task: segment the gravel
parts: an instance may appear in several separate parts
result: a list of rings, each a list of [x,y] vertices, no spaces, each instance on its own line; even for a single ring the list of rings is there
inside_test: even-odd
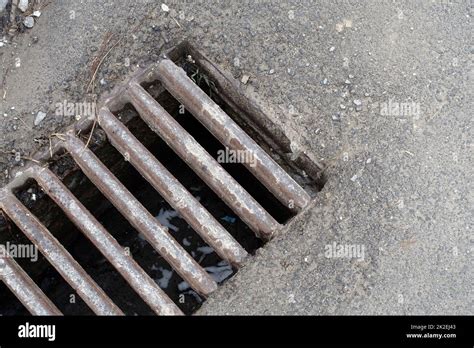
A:
[[[34,18],[32,16],[28,16],[24,18],[23,22],[24,26],[28,28],[32,28],[33,27],[35,22],[34,23]]]
[[[29,2],[28,0],[19,0],[18,7],[18,8],[21,12],[25,12],[28,8]]]
[[[37,126],[44,120],[47,114],[45,112],[39,111],[36,116],[34,121],[34,125]]]

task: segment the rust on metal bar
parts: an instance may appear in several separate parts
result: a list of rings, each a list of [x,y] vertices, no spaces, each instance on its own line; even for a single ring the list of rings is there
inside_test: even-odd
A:
[[[143,206],[125,187],[80,139],[76,137],[71,130],[66,135],[64,146],[85,174],[91,181],[98,188],[132,225],[136,230],[143,234],[148,241],[155,249],[177,272],[184,280],[188,282],[193,289],[204,296],[207,296],[217,288],[217,284],[206,272],[172,237],[168,232]]]
[[[222,200],[261,238],[269,240],[277,230],[281,227],[276,220],[265,211],[261,206],[231,175],[227,173],[217,161],[150,95],[139,84],[131,83],[127,91],[130,101],[137,110],[144,121],[177,153]]]
[[[96,314],[103,315],[123,315],[122,311],[118,308],[98,285],[94,281],[60,243],[16,197],[11,193],[6,193],[0,201],[2,209],[10,218],[37,247],[41,252],[85,302]]]
[[[248,255],[245,250],[192,195],[146,148],[108,109],[102,108],[99,112],[98,122],[107,135],[109,140],[129,161],[147,180],[175,210],[179,212],[190,225],[222,258],[235,266],[239,267]]]
[[[252,161],[247,161],[243,163],[265,186],[283,204],[293,210],[301,210],[311,201],[310,196],[252,139],[201,89],[188,77],[184,70],[176,65],[170,59],[163,59],[157,63],[156,75],[170,93],[182,104],[224,145],[233,150],[244,151],[252,157]]]
[[[62,315],[61,311],[52,303],[42,291],[21,267],[16,262],[13,258],[3,254],[0,257],[0,278],[32,315],[54,315],[58,316]]]
[[[38,166],[33,166],[33,175],[37,182],[65,213],[68,217],[102,253],[140,296],[158,315],[183,315],[181,311],[161,289],[120,245],[66,187],[49,169]]]

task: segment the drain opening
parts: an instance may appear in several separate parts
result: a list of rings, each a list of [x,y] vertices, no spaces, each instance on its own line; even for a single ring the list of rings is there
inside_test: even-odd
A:
[[[74,169],[75,165],[61,167],[56,164],[62,161],[70,163],[69,155],[64,156],[59,153],[59,160],[50,166],[59,177],[65,177],[64,182],[68,186],[102,226],[98,231],[92,231],[96,239],[93,245],[79,231],[68,234],[76,237],[71,241],[61,240],[69,248],[73,260],[77,260],[110,297],[104,296],[93,281],[88,283],[89,294],[101,297],[104,308],[94,308],[94,312],[120,314],[119,308],[127,314],[151,314],[147,305],[135,299],[128,301],[119,299],[124,293],[119,290],[118,295],[114,294],[120,277],[103,281],[97,271],[102,267],[90,261],[103,260],[101,264],[108,264],[102,253],[108,252],[110,262],[127,262],[126,272],[128,282],[138,276],[147,278],[143,270],[152,278],[156,289],[156,282],[163,289],[171,300],[185,313],[191,313],[197,309],[205,298],[197,293],[211,293],[214,288],[212,282],[220,284],[234,274],[236,270],[219,256],[214,251],[182,217],[186,205],[180,207],[181,201],[177,201],[180,213],[172,208],[155,190],[156,186],[148,183],[142,176],[148,176],[141,167],[140,173],[127,162],[123,160],[123,156],[104,140],[104,132],[97,128],[90,146],[98,157],[124,185],[123,189],[117,186],[118,182],[100,167],[100,162],[89,155],[90,151],[81,149],[82,143],[77,139],[65,140],[67,150],[73,154],[74,158],[85,171]],[[311,171],[315,167],[304,165],[304,171],[283,158],[286,151],[284,141],[275,141],[268,144],[260,143],[270,156],[294,178],[295,184],[280,172],[279,168],[270,163],[259,162],[260,166],[256,171],[242,164],[230,163],[217,164],[216,160],[220,150],[226,150],[222,143],[229,139],[223,138],[217,139],[224,132],[229,132],[230,141],[227,145],[254,149],[252,141],[242,138],[243,134],[233,126],[227,129],[218,128],[223,125],[207,124],[205,128],[201,123],[207,119],[198,121],[194,110],[192,115],[175,99],[167,92],[155,94],[153,90],[156,86],[141,80],[143,88],[133,82],[129,83],[129,102],[133,103],[133,108],[126,108],[120,113],[114,112],[125,120],[130,130],[140,141],[161,163],[164,169],[176,180],[176,184],[171,183],[176,190],[178,181],[185,188],[188,195],[199,204],[210,213],[209,217],[217,222],[222,230],[229,232],[242,248],[251,253],[262,245],[262,241],[254,236],[254,232],[265,238],[270,238],[279,224],[284,224],[308,203],[309,197],[318,191],[321,180],[312,175],[319,170]],[[182,247],[196,263],[190,273],[183,268],[181,276],[176,273],[180,268],[172,267],[160,257],[156,250],[167,253],[170,249],[158,247],[151,248],[140,236],[138,229],[143,232],[142,218],[157,220]],[[209,87],[203,91],[209,96],[246,131],[265,141],[267,131],[260,133],[253,128],[245,129],[248,120],[239,118],[239,112],[226,96],[220,94],[221,81],[215,81],[203,74],[200,79]],[[167,135],[160,132],[160,136],[149,130],[142,118],[149,122],[149,116],[157,117],[157,112],[164,116],[160,108],[168,112],[175,121],[165,120],[164,128],[171,124],[174,131],[177,125],[183,129],[176,134]],[[155,289],[153,294],[148,292],[140,283],[135,281],[133,287],[147,303],[168,313],[178,313]],[[108,125],[104,130],[110,138],[112,134],[119,133],[122,138],[125,133],[116,125],[112,114],[106,112],[101,114],[100,126]],[[218,123],[222,121],[220,111],[205,100],[203,110]],[[211,275],[208,280],[197,284],[194,272],[199,272],[199,265],[201,270]],[[61,188],[54,183],[54,178],[42,177],[48,185],[54,185],[56,191],[49,188],[49,196]],[[123,248],[128,246],[136,264],[132,263],[122,255]],[[111,234],[115,246],[110,249],[101,243],[101,238],[109,238]],[[196,77],[197,66],[191,66],[184,64],[189,76]],[[308,193],[295,195],[293,190],[293,185],[304,187]],[[278,191],[272,183],[279,184],[281,179],[290,186],[282,187],[283,191]],[[242,203],[250,204],[247,212],[235,213]],[[217,174],[213,170],[218,169],[221,164],[225,171],[225,180]],[[84,257],[83,253],[88,249],[95,250],[96,257]],[[236,199],[241,201],[237,204],[222,192],[237,194]],[[165,74],[175,68],[164,59]],[[84,217],[83,208],[67,214]],[[175,142],[188,147],[186,152],[179,152]],[[122,202],[131,202],[136,208],[140,205],[141,209],[130,209]],[[130,154],[123,151],[123,144],[114,143],[114,147],[118,144],[128,161]],[[209,153],[210,157],[196,147],[194,140]],[[183,280],[183,275],[192,282],[193,291]],[[200,160],[205,157],[209,166],[200,167]],[[146,237],[152,245],[153,232],[148,231]],[[257,151],[257,160],[261,161],[266,155]],[[207,228],[201,221],[198,225],[194,222],[198,230]],[[182,58],[187,56],[180,47],[176,50]],[[309,163],[307,158],[297,157],[299,163]],[[127,195],[125,189],[131,192],[131,196],[121,201],[123,194]],[[286,204],[293,201],[292,196],[296,199],[296,207]],[[96,186],[102,187],[103,192],[107,199],[100,193]],[[147,94],[146,90],[156,97],[155,101]],[[195,92],[187,97],[193,98],[200,94]],[[102,245],[101,253],[93,246]],[[117,196],[112,187],[123,193]],[[167,81],[169,88],[174,88],[173,83]],[[109,265],[110,271],[116,273],[113,266]],[[195,219],[196,210],[189,215]],[[202,96],[193,102],[201,103]],[[86,220],[91,224],[92,220],[86,216]],[[139,214],[140,218],[129,215]],[[96,181],[97,177],[106,181]],[[294,186],[294,190],[298,192],[298,186]],[[240,186],[246,190],[241,193]],[[279,147],[275,153],[271,150]],[[42,219],[45,225],[49,221]],[[147,295],[153,295],[153,301]],[[61,309],[65,314],[69,310]],[[214,180],[223,180],[227,183],[220,182]],[[157,131],[155,123],[152,128]],[[62,200],[60,194],[56,199]],[[136,110],[141,114],[138,118]],[[176,97],[181,100],[184,96]],[[256,214],[249,217],[249,213]],[[87,177],[91,178],[93,185]],[[266,183],[264,187],[262,180]],[[151,223],[149,219],[147,225]]]
[[[159,222],[168,229],[173,237],[214,279],[217,283],[221,283],[235,272],[233,268],[219,257],[213,250],[192,228],[153,188],[131,165],[127,165],[121,172],[122,176],[128,178],[123,181],[128,189]],[[129,247],[132,254],[139,263],[181,309],[186,314],[191,313],[197,309],[204,299],[191,289],[187,283],[157,254],[116,209],[112,207],[102,214],[98,219],[108,231],[112,231],[121,245]],[[208,188],[200,180],[163,142],[158,139],[153,139],[148,148],[158,159],[183,185],[236,239],[246,250],[252,252],[261,245],[260,240],[256,238],[246,225],[233,215],[232,211]],[[138,119],[134,119],[132,125],[135,133],[141,133],[139,139],[145,142],[149,129]],[[122,157],[117,151],[111,148],[107,155]]]

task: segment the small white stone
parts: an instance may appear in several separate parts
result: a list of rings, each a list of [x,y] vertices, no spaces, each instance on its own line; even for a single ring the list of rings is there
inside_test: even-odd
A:
[[[28,16],[24,18],[23,22],[24,26],[28,28],[32,28],[34,25],[34,18],[32,16]]]
[[[240,59],[237,57],[235,57],[233,61],[234,68],[235,67],[240,67]]]
[[[41,11],[36,10],[36,12],[35,10],[32,14],[33,17],[40,17],[41,15]]]
[[[336,49],[335,48],[333,45],[332,47],[330,47],[329,51],[332,52]]]
[[[170,9],[169,8],[166,4],[161,4],[161,7],[162,11],[167,12],[169,12]]]
[[[357,99],[353,100],[353,103],[357,106],[361,106],[362,105],[362,101],[360,99]]]
[[[350,180],[354,182],[357,180],[358,176],[357,175],[353,175]]]
[[[245,74],[244,74],[241,79],[241,81],[243,84],[247,84],[249,80],[250,76]]]
[[[367,164],[371,163],[371,158],[368,158],[366,162]]]
[[[40,124],[44,119],[46,117],[46,113],[41,111],[39,111],[36,116],[34,121],[34,125],[36,126]]]
[[[4,11],[9,1],[7,0],[0,0],[0,13]]]
[[[18,10],[19,8],[21,12],[25,12],[26,11],[28,7],[28,2],[30,1],[26,0],[20,0],[18,4]]]

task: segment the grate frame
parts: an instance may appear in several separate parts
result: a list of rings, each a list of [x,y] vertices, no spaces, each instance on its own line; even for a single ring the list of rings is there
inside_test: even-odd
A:
[[[60,150],[66,150],[85,174],[104,195],[191,286],[197,292],[206,297],[217,289],[217,284],[187,253],[76,135],[94,130],[95,120],[107,135],[108,140],[185,219],[222,258],[237,268],[242,267],[249,255],[239,244],[210,214],[149,152],[113,114],[130,102],[143,120],[209,185],[260,238],[266,241],[271,240],[283,226],[277,222],[180,126],[141,85],[160,80],[162,91],[167,90],[180,102],[219,140],[231,149],[250,151],[256,155],[258,166],[246,168],[281,202],[296,213],[300,213],[311,205],[312,197],[217,105],[174,64],[180,57],[191,56],[219,87],[222,99],[234,110],[245,117],[245,122],[258,129],[261,136],[280,157],[291,152],[291,142],[279,128],[269,120],[253,101],[245,96],[236,80],[222,71],[187,41],[161,55],[159,61],[134,73],[125,82],[100,100],[97,118],[83,118],[64,130],[64,136],[53,138],[49,147],[40,150],[31,157],[35,162],[15,171],[11,182],[0,190],[0,208],[40,250],[43,254],[95,313],[101,315],[124,315],[121,311],[54,237],[12,193],[33,178],[78,228],[94,244],[152,309],[158,315],[182,315],[181,311],[131,257],[124,254],[119,244],[48,168],[37,163],[44,163]],[[60,315],[61,313],[12,258],[1,258],[0,278],[33,315]],[[302,153],[293,161],[319,183],[325,181],[321,175],[323,166]]]

